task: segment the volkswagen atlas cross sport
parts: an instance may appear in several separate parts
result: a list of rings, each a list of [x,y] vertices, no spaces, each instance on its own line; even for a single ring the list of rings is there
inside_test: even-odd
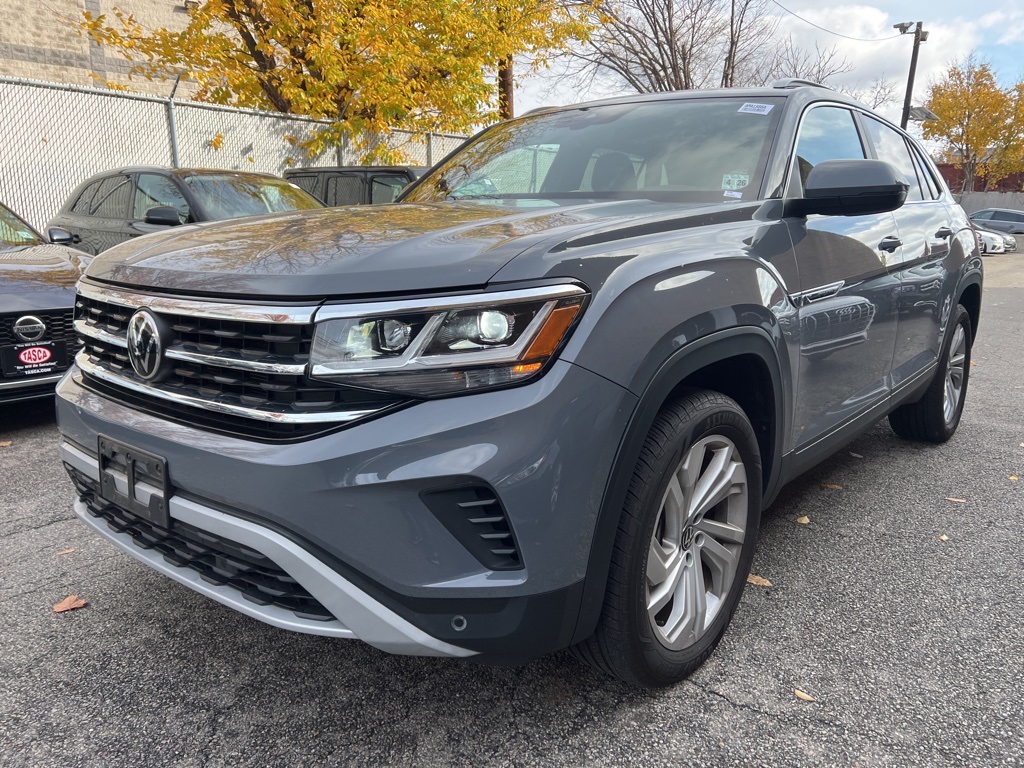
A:
[[[75,322],[86,345],[59,386],[60,454],[77,488],[76,513],[93,530],[151,568],[221,603],[280,628],[363,641],[386,651],[517,665],[567,646],[600,668],[640,686],[668,685],[689,674],[712,652],[737,606],[757,539],[760,513],[786,483],[886,415],[903,438],[937,442],[951,438],[961,418],[981,300],[982,268],[973,230],[924,151],[905,134],[855,101],[824,88],[786,80],[769,89],[649,94],[543,111],[485,129],[407,190],[398,204],[309,211],[177,229],[113,248],[93,261],[79,285]]]

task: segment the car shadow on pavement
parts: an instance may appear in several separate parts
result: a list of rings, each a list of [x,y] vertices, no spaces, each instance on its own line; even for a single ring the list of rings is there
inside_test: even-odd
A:
[[[55,426],[56,422],[55,406],[53,397],[48,397],[19,402],[0,404],[0,435],[7,439],[14,431],[48,425]]]

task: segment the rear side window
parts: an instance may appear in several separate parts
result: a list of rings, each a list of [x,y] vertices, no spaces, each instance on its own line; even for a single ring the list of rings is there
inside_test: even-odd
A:
[[[991,219],[993,215],[993,211],[989,210],[981,211],[970,215],[971,220],[987,220]]]
[[[852,114],[849,110],[836,107],[816,107],[809,111],[801,124],[796,152],[796,161],[801,185],[805,185],[809,174],[813,167],[826,160],[853,159],[865,159],[865,153]]]
[[[878,158],[891,164],[905,176],[910,185],[906,201],[919,201],[924,199],[914,163],[911,157],[909,148],[903,136],[877,120],[864,116],[869,136]]]
[[[331,206],[337,206],[358,205],[363,203],[363,181],[360,176],[353,174],[340,174],[327,177],[325,196],[325,202]]]
[[[118,175],[103,179],[91,202],[89,215],[101,218],[125,219],[127,217],[132,189],[131,179],[126,176]]]
[[[155,174],[145,173],[138,176],[133,209],[133,218],[137,221],[144,220],[146,212],[149,208],[160,206],[166,206],[174,208],[177,212],[180,220],[184,223],[189,217],[189,207],[177,185],[171,178]]]
[[[371,178],[371,204],[384,204],[394,202],[401,190],[409,183],[407,177],[401,175],[389,174],[384,175],[376,175]]]
[[[319,196],[318,183],[318,176],[314,174],[291,174],[286,177],[287,181],[296,184],[300,189],[314,196]]]
[[[91,203],[96,192],[102,184],[102,180],[91,183],[85,188],[79,196],[71,208],[71,212],[86,215],[90,215],[91,211]]]

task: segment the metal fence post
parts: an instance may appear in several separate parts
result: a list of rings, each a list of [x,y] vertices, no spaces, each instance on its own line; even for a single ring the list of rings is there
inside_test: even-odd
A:
[[[181,74],[178,74],[173,87],[169,98],[166,103],[168,131],[169,135],[172,162],[172,166],[176,168],[180,167],[179,149],[178,145],[176,127],[174,105],[175,95],[181,80]]]
[[[433,132],[427,132],[426,153],[426,165],[429,167],[433,165]]]

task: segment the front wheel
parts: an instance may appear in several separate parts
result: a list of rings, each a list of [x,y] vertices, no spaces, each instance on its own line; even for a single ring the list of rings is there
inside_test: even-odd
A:
[[[666,406],[655,420],[636,465],[618,528],[604,606],[595,635],[575,648],[577,656],[629,683],[651,688],[673,684],[696,670],[710,654],[725,631],[742,593],[757,539],[761,500],[761,464],[756,438],[747,417],[735,401],[714,391],[693,391]]]
[[[970,315],[962,305],[957,305],[951,329],[947,336],[935,375],[928,389],[919,401],[901,406],[889,415],[890,424],[897,435],[906,439],[940,443],[948,440],[955,432],[959,424],[965,402],[970,372],[972,333]]]

